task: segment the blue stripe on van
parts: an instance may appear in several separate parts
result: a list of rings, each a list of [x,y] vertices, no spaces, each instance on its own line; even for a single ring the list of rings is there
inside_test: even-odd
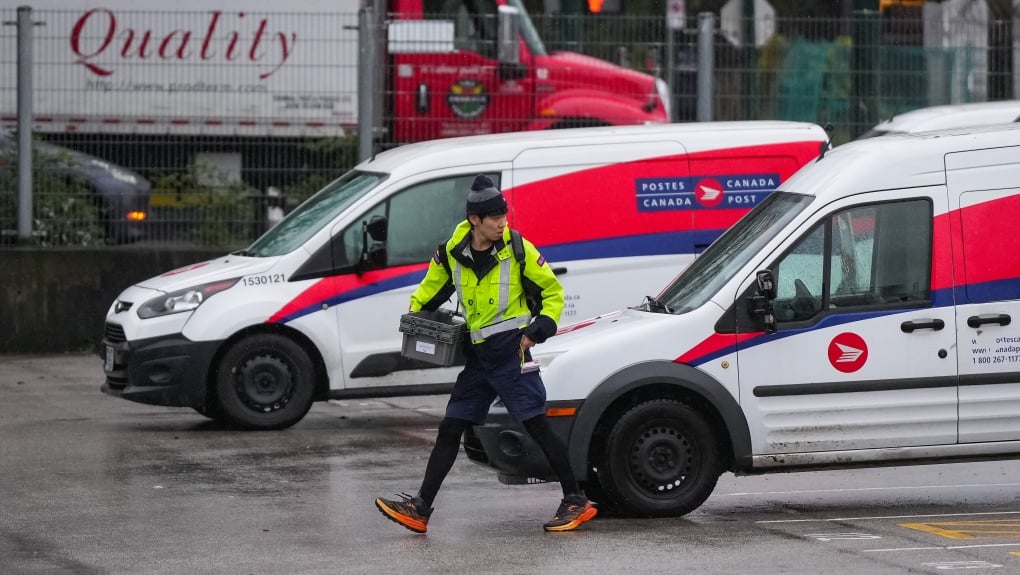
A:
[[[691,231],[661,233],[582,241],[566,244],[543,246],[538,247],[542,254],[553,265],[573,260],[583,260],[613,257],[625,257],[700,253],[725,230],[699,230]]]
[[[322,310],[322,305],[334,306],[358,299],[371,296],[380,293],[404,287],[418,285],[424,277],[426,271],[417,271],[411,273],[403,274],[362,287],[337,293],[326,299],[315,302],[278,319],[278,323],[286,323]]]
[[[879,310],[854,313],[840,313],[831,315],[824,318],[816,324],[800,329],[785,329],[781,331],[769,334],[764,334],[732,346],[725,347],[688,362],[692,365],[698,366],[736,352],[738,348],[747,349],[755,346],[774,342],[781,339],[835,326],[848,324],[891,315],[916,312],[922,310],[953,306],[953,295],[951,289],[936,290],[933,294],[933,306],[928,308]]]

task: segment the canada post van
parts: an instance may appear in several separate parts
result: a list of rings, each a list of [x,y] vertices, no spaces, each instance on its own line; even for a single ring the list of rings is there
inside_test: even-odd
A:
[[[642,305],[570,325],[533,352],[541,362],[553,430],[568,444],[571,462],[589,497],[621,512],[651,516],[681,515],[695,509],[710,495],[722,471],[744,474],[829,468],[877,466],[1020,457],[1020,322],[1011,322],[1020,312],[1020,238],[1014,226],[1020,219],[1020,125],[961,133],[941,132],[867,139],[834,148],[770,194],[653,298]],[[502,482],[519,483],[552,478],[546,461],[496,403],[485,425],[474,428],[464,442],[470,458],[496,469]]]
[[[564,323],[641,301],[649,286],[662,286],[728,227],[805,164],[816,158],[828,142],[823,129],[812,124],[765,122],[613,127],[492,135],[411,144],[384,152],[362,163],[307,200],[246,249],[145,280],[121,292],[108,311],[103,342],[106,393],[142,403],[191,407],[210,417],[255,429],[285,428],[301,419],[316,399],[437,393],[450,389],[458,368],[442,368],[401,356],[400,316],[408,311],[410,294],[425,274],[431,255],[465,216],[466,194],[475,175],[488,174],[504,192],[510,204],[509,223],[539,248],[561,278],[565,289]]]

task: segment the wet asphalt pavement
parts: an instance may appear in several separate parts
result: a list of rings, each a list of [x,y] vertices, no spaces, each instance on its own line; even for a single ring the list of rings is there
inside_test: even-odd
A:
[[[560,501],[558,485],[502,486],[489,471],[460,457],[440,494],[427,536],[416,535],[384,519],[371,504],[375,496],[416,491],[446,398],[439,396],[319,403],[300,424],[281,432],[245,432],[221,427],[189,409],[145,406],[102,395],[100,359],[88,355],[0,357],[0,574],[213,573],[239,574],[342,573],[818,573],[943,573],[948,569],[995,573],[1020,573],[1020,461],[739,477],[726,474],[706,505],[686,517],[670,519],[598,518],[574,532],[548,535],[540,529]]]

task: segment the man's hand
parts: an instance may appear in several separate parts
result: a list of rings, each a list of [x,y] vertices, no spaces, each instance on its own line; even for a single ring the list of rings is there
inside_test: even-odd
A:
[[[526,335],[522,335],[521,340],[521,346],[522,352],[525,352],[536,345],[534,341],[533,341]]]

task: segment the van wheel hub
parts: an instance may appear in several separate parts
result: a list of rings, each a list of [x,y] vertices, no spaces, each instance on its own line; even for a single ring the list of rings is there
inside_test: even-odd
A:
[[[645,430],[634,442],[629,460],[631,477],[645,491],[651,493],[663,493],[677,488],[682,485],[691,469],[692,449],[687,439],[674,428],[662,426],[657,426]]]
[[[249,358],[235,373],[235,386],[238,396],[246,406],[256,411],[267,413],[282,409],[290,399],[294,389],[294,379],[291,371],[287,364],[275,357],[262,355]]]

